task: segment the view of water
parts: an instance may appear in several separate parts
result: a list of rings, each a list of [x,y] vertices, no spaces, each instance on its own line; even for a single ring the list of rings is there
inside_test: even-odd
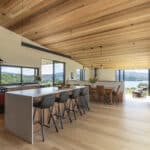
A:
[[[125,81],[124,84],[125,84],[125,88],[130,88],[135,87],[136,89],[139,83],[144,83],[148,84],[148,81]]]

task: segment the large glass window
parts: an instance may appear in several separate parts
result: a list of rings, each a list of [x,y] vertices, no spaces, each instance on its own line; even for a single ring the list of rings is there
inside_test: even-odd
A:
[[[141,96],[144,96],[148,94],[149,92],[150,94],[150,70],[146,69],[129,69],[127,70],[117,70],[116,73],[116,81],[124,81],[125,91],[126,95],[134,95],[134,93],[141,93]]]
[[[54,65],[53,63],[54,67],[53,65],[54,69],[54,84],[56,85],[57,84],[61,84],[65,82],[65,64],[61,62],[54,61]]]
[[[115,77],[116,81],[120,81],[120,70],[116,70]]]
[[[82,80],[80,81],[85,80],[85,70],[83,69],[77,69],[76,72],[76,79],[78,80]]]
[[[19,66],[11,66],[3,65],[1,66],[0,67],[0,85],[7,85],[20,84],[35,83],[36,83],[35,77],[38,75],[38,68],[30,68]]]
[[[124,71],[125,70],[116,70],[116,81],[124,81],[124,75],[125,77]]]
[[[1,84],[17,84],[21,83],[21,68],[19,67],[15,67],[5,66],[1,66]]]
[[[43,59],[42,60],[41,71],[42,83],[44,83],[52,85],[53,83],[53,62],[51,60]]]
[[[33,68],[23,68],[22,71],[22,79],[23,83],[34,83],[35,82],[36,70]]]
[[[61,84],[65,82],[65,63],[62,62],[54,61],[46,59],[42,59],[41,71],[42,83],[46,84],[55,85]]]
[[[125,90],[127,94],[131,94],[134,91],[138,91],[138,90],[140,91],[141,90],[146,96],[148,92],[148,83],[149,85],[148,76],[148,70],[142,69],[138,69],[140,70],[127,70],[123,71],[125,72]]]
[[[81,74],[80,69],[77,69],[76,72],[76,78],[77,80],[81,80],[80,77],[81,77],[80,72]]]

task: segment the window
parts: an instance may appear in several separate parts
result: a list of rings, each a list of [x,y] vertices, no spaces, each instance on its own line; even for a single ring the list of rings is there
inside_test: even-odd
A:
[[[126,94],[131,94],[133,90],[138,90],[136,89],[144,88],[145,92],[150,94],[150,69],[148,70],[149,69],[145,70],[147,69],[142,69],[136,70],[138,69],[133,69],[131,70],[116,70],[116,81],[124,81],[125,89]]]
[[[35,81],[35,76],[37,75],[37,71],[33,68],[22,68],[22,79],[23,83],[34,83]]]
[[[124,81],[124,70],[116,70],[116,81]]]
[[[76,72],[76,79],[79,80],[80,80],[80,69],[77,69]]]
[[[116,70],[116,74],[115,75],[116,81],[120,81],[120,70]]]
[[[124,70],[120,70],[120,81],[124,81]]]
[[[20,84],[21,82],[21,68],[19,67],[3,66],[1,66],[1,84]]]
[[[31,68],[19,66],[11,66],[4,65],[0,66],[0,85],[7,85],[20,84],[24,83],[22,84],[36,83],[35,78],[38,74],[38,68]]]
[[[143,89],[143,94],[146,95],[148,94],[148,87],[149,83],[148,74],[148,69],[133,69],[131,70],[124,70],[125,76],[124,80],[125,90],[126,94],[130,94],[128,95],[133,94],[131,93],[135,90],[137,90],[137,91],[141,89],[142,91]]]
[[[53,65],[54,73],[54,85],[61,84],[65,82],[65,63],[54,61],[53,63],[54,67]]]
[[[56,85],[61,84],[65,82],[65,63],[56,61],[54,61],[46,59],[42,59],[41,71],[42,83],[53,85]]]
[[[85,69],[81,69],[80,72],[81,72],[80,75],[81,73],[80,78],[82,81],[85,80]]]
[[[50,60],[42,59],[41,71],[42,83],[44,83],[52,85],[53,83],[53,62]]]
[[[77,69],[76,72],[76,79],[78,80],[82,80],[80,81],[85,80],[85,70],[83,69]]]

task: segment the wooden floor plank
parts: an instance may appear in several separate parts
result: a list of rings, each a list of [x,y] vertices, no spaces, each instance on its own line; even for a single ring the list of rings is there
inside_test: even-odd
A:
[[[88,112],[83,116],[78,116],[78,119],[71,124],[67,121],[65,121],[64,130],[60,130],[59,134],[55,132],[54,128],[50,129],[45,129],[46,136],[46,140],[44,143],[41,141],[40,132],[36,131],[35,136],[36,141],[34,145],[31,145],[12,135],[4,129],[4,116],[0,114],[0,147],[3,147],[3,150],[10,150],[8,149],[15,150],[41,150],[39,149],[48,150],[107,150],[130,150],[128,149],[137,150],[150,150],[150,144],[149,140],[150,136],[150,102],[144,103],[131,102],[127,102],[121,105],[105,105],[97,103],[91,103],[91,108],[90,112]]]

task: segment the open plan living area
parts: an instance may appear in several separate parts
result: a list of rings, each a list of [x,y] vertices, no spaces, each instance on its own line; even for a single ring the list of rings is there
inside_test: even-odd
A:
[[[0,0],[0,150],[150,150],[150,0]]]

